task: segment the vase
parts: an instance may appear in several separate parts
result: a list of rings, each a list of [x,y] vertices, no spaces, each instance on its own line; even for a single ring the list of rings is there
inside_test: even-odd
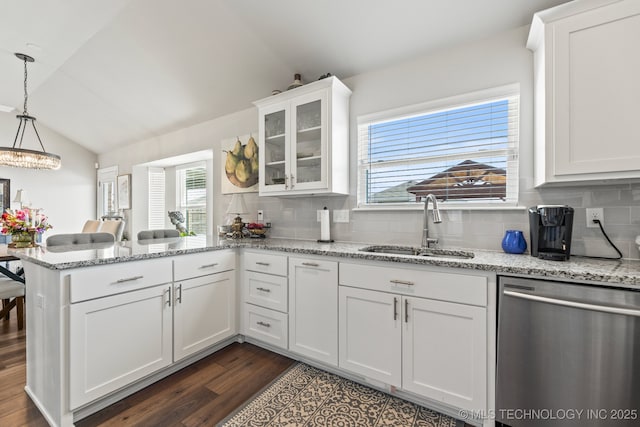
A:
[[[518,230],[507,230],[504,237],[502,241],[502,247],[504,252],[514,254],[520,254],[524,253],[527,248],[527,244],[522,231]]]
[[[14,248],[24,248],[35,247],[35,232],[18,232],[20,233],[15,233],[11,235],[11,243],[7,246]]]

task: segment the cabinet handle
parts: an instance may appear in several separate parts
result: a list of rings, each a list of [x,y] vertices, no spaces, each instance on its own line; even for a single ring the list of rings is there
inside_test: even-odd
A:
[[[257,324],[258,325],[269,328],[271,325],[268,323],[260,321],[258,321]]]
[[[397,304],[398,300],[397,297],[394,297],[394,310],[393,319],[394,321],[397,320],[398,314],[397,308]]]
[[[408,299],[405,299],[405,323],[408,323],[409,302]]]
[[[295,178],[292,174],[291,176],[291,180],[290,185],[291,189],[293,189],[295,184]]]
[[[314,267],[318,267],[321,266],[317,263],[309,262],[302,262],[303,267],[304,266]]]
[[[171,287],[169,287],[166,291],[168,295],[168,297],[166,301],[165,300],[165,304],[171,307]]]
[[[178,287],[178,292],[176,296],[176,299],[175,304],[181,303],[182,301],[182,285],[181,283]]]
[[[260,287],[255,288],[259,291],[266,292],[268,293],[272,291],[271,290],[266,288]]]
[[[121,283],[138,280],[138,279],[142,279],[144,277],[141,275],[137,276],[135,276],[127,278],[119,279],[115,282],[117,283]]]
[[[213,264],[208,264],[200,266],[199,268],[201,269],[214,267],[218,265],[218,263],[211,263]]]
[[[390,280],[390,283],[396,284],[400,284],[405,285],[412,286],[415,284],[414,282],[401,280],[393,279],[394,280]]]
[[[256,261],[255,264],[258,265],[265,266],[269,266],[270,264],[271,263]]]
[[[285,189],[288,189],[288,175],[285,174]]]

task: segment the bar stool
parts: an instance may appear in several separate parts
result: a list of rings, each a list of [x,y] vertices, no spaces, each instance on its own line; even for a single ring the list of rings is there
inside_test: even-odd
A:
[[[0,312],[0,318],[7,320],[9,319],[9,313],[11,309],[15,307],[18,320],[18,329],[21,330],[24,328],[24,304],[25,284],[9,278],[0,278],[0,298],[2,301],[2,309]]]

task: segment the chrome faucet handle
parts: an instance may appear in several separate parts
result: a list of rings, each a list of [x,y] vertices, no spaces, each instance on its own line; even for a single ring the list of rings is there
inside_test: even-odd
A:
[[[427,238],[426,241],[426,248],[429,248],[436,247],[438,243],[438,238]]]

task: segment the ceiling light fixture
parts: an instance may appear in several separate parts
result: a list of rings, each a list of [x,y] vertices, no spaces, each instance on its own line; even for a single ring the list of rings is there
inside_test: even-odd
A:
[[[36,118],[28,114],[27,103],[28,99],[27,86],[27,62],[34,62],[33,58],[27,55],[20,53],[14,55],[24,62],[24,109],[22,114],[16,116],[19,120],[19,126],[12,147],[0,147],[0,165],[32,169],[59,169],[61,165],[61,157],[51,153],[47,153],[43,145],[35,125]],[[43,151],[23,149],[22,145],[25,132],[28,123],[32,123],[31,124]],[[19,144],[16,148],[16,146],[19,139]]]

